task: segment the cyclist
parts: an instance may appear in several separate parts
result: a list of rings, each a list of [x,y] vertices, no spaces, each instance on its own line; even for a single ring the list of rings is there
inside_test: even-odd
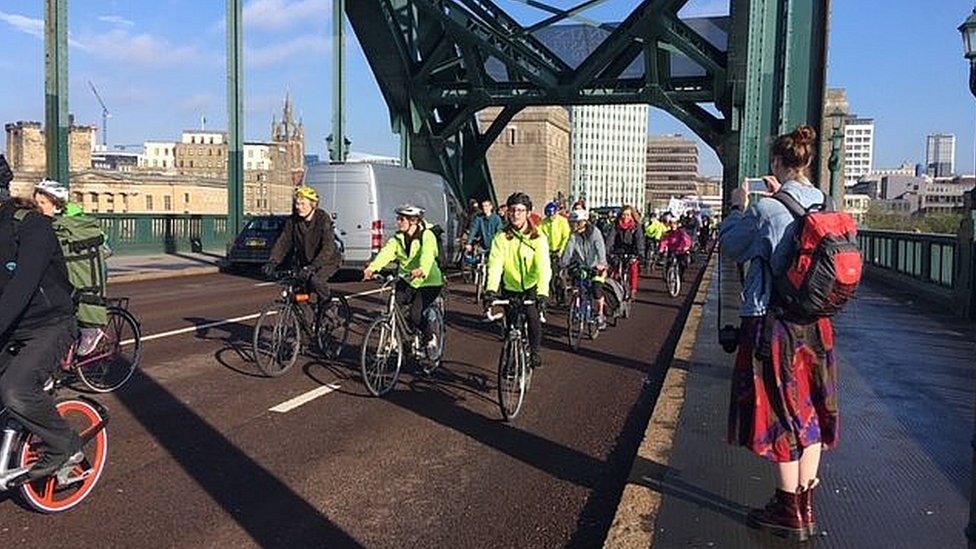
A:
[[[561,270],[559,266],[562,252],[567,244],[572,232],[568,220],[560,212],[560,204],[554,201],[547,204],[544,210],[546,217],[539,226],[539,231],[546,236],[549,246],[553,271],[551,279],[551,296],[561,300],[565,286]]]
[[[619,265],[619,269],[630,269],[630,284],[631,296],[636,295],[638,287],[640,264],[643,260],[645,251],[644,232],[635,218],[632,206],[626,205],[621,208],[616,221],[607,237],[606,248],[609,254],[615,257],[615,261],[625,254],[634,256],[638,259],[627,265]]]
[[[414,333],[422,333],[428,357],[435,359],[439,349],[434,329],[425,314],[438,298],[444,284],[444,278],[436,261],[439,254],[438,239],[423,218],[425,212],[422,208],[406,203],[396,209],[397,232],[391,237],[364,271],[364,280],[371,279],[375,272],[381,270],[394,261],[398,262],[399,279],[396,286],[396,298],[398,306],[408,308],[408,321]]]
[[[0,321],[0,399],[11,415],[45,443],[45,453],[25,473],[9,482],[7,486],[18,485],[51,475],[65,466],[78,463],[83,459],[81,440],[57,411],[53,397],[43,389],[43,384],[59,366],[61,359],[78,336],[74,306],[64,258],[50,219],[36,210],[36,202],[19,199],[10,199],[8,187],[4,183],[0,192]]]
[[[712,222],[710,217],[704,214],[701,221],[701,228],[699,234],[699,246],[702,250],[706,249],[711,240],[712,232]]]
[[[532,202],[528,195],[518,191],[507,198],[508,218],[504,230],[493,240],[488,262],[488,274],[486,283],[485,302],[489,304],[497,298],[500,288],[502,298],[511,300],[515,303],[531,299],[536,303],[526,308],[531,354],[530,363],[533,368],[542,367],[542,361],[540,352],[543,332],[540,312],[546,309],[550,287],[551,269],[548,241],[530,221]]]
[[[669,253],[678,260],[679,269],[679,273],[682,274],[689,264],[691,259],[690,254],[693,243],[691,238],[688,234],[682,227],[678,219],[670,217],[668,219],[669,230],[660,241],[658,253],[662,255]]]
[[[589,222],[589,215],[586,209],[579,209],[572,212],[569,217],[574,231],[562,255],[561,263],[564,267],[580,269],[592,269],[596,273],[591,282],[592,293],[597,313],[598,329],[606,328],[604,289],[607,271],[607,263],[605,241],[600,230]]]
[[[492,241],[495,235],[503,227],[503,219],[497,214],[493,212],[494,205],[490,199],[486,199],[481,202],[481,213],[473,218],[469,227],[467,240],[466,251],[472,254],[476,243],[480,243],[481,248],[487,250],[491,249]]]
[[[298,269],[298,277],[305,280],[318,297],[319,305],[327,303],[331,297],[328,282],[341,265],[341,254],[337,246],[335,232],[332,219],[326,212],[318,208],[319,197],[314,188],[303,184],[296,189],[294,197],[294,212],[285,222],[283,230],[272,248],[269,261],[264,268],[264,272],[268,277],[272,276],[279,266],[290,258],[292,266]]]

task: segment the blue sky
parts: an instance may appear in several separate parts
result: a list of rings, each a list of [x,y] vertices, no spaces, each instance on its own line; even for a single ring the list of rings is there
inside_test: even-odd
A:
[[[213,0],[71,0],[69,17],[70,37],[69,70],[71,110],[79,122],[100,124],[100,108],[88,87],[89,80],[95,83],[113,115],[109,122],[110,144],[137,144],[148,139],[176,139],[181,129],[199,126],[202,115],[212,129],[226,126],[224,70],[225,62],[224,1]],[[973,9],[973,0],[834,0],[828,84],[847,88],[852,107],[859,115],[875,118],[877,127],[876,166],[923,161],[925,133],[950,132],[958,136],[957,170],[972,172],[976,103],[968,90],[968,72],[956,27]],[[248,140],[267,140],[272,115],[279,112],[285,90],[290,90],[298,111],[305,119],[308,151],[324,155],[331,114],[331,0],[246,0],[245,5],[246,113],[245,132]],[[5,76],[0,91],[0,122],[43,118],[43,2],[39,0],[2,0],[0,6],[0,73]],[[387,108],[351,31],[348,35],[348,133],[356,151],[396,155],[397,138],[390,132]],[[611,0],[586,15],[608,21],[623,19],[634,0]],[[692,0],[682,15],[719,15],[727,12],[728,0]],[[692,133],[664,112],[653,109],[649,126],[652,133]],[[517,0],[499,0],[499,4],[525,23],[547,17]],[[717,158],[703,146],[702,173],[720,174]],[[577,2],[551,0],[554,5],[569,6]]]

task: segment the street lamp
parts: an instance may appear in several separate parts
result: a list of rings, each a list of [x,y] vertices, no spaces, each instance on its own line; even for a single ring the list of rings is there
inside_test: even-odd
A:
[[[970,77],[969,81],[971,93],[976,97],[976,7],[973,12],[962,24],[958,29],[962,36],[964,47],[964,55],[970,62]],[[966,533],[970,547],[976,546],[976,432],[971,443],[974,451],[973,458],[973,478],[971,482],[970,512],[969,523],[966,529]]]

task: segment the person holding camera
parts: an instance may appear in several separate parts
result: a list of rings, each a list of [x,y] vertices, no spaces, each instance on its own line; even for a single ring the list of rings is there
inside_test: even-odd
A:
[[[749,525],[802,541],[814,533],[813,493],[819,482],[818,475],[822,449],[835,446],[838,432],[837,365],[833,349],[833,328],[829,317],[799,319],[788,312],[777,289],[776,278],[783,278],[797,254],[796,235],[801,224],[793,212],[797,207],[809,211],[829,207],[828,198],[811,184],[809,175],[817,143],[815,129],[806,125],[776,138],[771,147],[773,177],[764,178],[771,193],[747,207],[748,189],[740,187],[731,194],[731,211],[721,225],[719,237],[723,254],[738,263],[748,263],[740,309],[741,323],[736,360],[732,377],[728,432],[728,442],[744,447],[775,464],[777,481],[774,495],[765,508],[752,510],[748,516]]]

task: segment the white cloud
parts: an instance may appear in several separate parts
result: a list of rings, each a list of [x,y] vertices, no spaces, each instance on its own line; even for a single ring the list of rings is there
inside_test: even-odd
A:
[[[313,56],[321,56],[328,53],[331,49],[330,40],[324,36],[312,34],[306,34],[288,41],[255,48],[248,48],[245,54],[245,63],[252,67],[266,67],[290,60],[306,58]]]
[[[134,22],[123,17],[118,15],[104,15],[97,18],[100,21],[111,24],[119,26],[131,27],[134,26]]]
[[[215,59],[216,55],[202,52],[194,45],[175,45],[163,38],[146,33],[133,33],[124,29],[117,28],[105,33],[79,36],[77,42],[78,48],[97,58],[126,64],[131,67],[144,68],[170,67],[189,63],[209,61]]]
[[[297,23],[312,19],[319,18],[323,24],[328,21],[331,16],[331,0],[250,0],[243,8],[244,25],[251,28],[278,30],[290,27]]]
[[[43,19],[36,19],[17,14],[13,14],[0,11],[0,20],[5,22],[19,31],[43,39],[44,35],[44,23]]]

